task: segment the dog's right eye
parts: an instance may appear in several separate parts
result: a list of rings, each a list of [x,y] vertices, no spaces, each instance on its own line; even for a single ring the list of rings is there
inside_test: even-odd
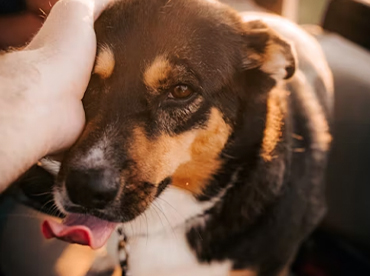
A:
[[[183,99],[187,98],[193,94],[195,92],[187,85],[181,84],[173,87],[170,91],[168,95],[168,98],[173,99]]]

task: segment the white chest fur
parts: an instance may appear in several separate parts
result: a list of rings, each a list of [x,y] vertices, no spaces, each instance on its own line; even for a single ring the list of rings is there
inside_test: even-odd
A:
[[[231,264],[230,262],[204,264],[199,262],[195,254],[188,244],[186,237],[186,232],[192,224],[200,224],[205,221],[205,217],[199,218],[196,217],[203,214],[208,209],[214,205],[222,196],[224,192],[220,193],[220,196],[210,201],[204,202],[199,202],[189,193],[181,189],[170,187],[164,191],[160,197],[153,202],[146,212],[133,221],[129,223],[124,224],[124,232],[128,236],[129,246],[129,255],[128,264],[130,275],[136,276],[225,276],[229,275]]]
[[[165,234],[146,237],[134,238],[129,242],[129,256],[128,263],[130,275],[135,276],[228,276],[232,264],[229,262],[205,264],[199,263],[194,253],[188,245],[185,235],[185,229],[178,228],[171,233],[167,232]]]
[[[178,227],[195,223],[194,218],[200,215],[203,215],[205,211],[212,207],[219,198],[204,202],[197,201],[192,194],[182,189],[170,186],[159,197],[152,202],[146,211],[134,220],[123,225],[125,234],[129,237],[134,236],[151,236],[159,233],[168,232],[173,232],[174,229]],[[195,222],[199,223],[200,219]]]

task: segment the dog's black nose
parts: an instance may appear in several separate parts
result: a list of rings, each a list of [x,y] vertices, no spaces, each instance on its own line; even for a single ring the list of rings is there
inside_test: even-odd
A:
[[[103,208],[112,201],[116,197],[119,187],[119,177],[118,173],[102,169],[97,170],[93,169],[86,170],[72,170],[68,173],[65,184],[70,200],[75,204],[88,208]]]

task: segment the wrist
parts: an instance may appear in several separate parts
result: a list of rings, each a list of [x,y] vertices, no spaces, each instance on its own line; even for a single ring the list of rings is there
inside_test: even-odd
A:
[[[22,52],[14,52],[6,54],[0,57],[0,122],[2,126],[7,125],[1,129],[6,132],[13,132],[15,138],[25,139],[23,143],[32,144],[32,148],[39,148],[38,144],[44,144],[41,140],[43,136],[42,124],[39,123],[43,116],[47,116],[49,106],[40,106],[40,95],[39,91],[42,90],[41,75],[36,65],[36,60],[33,52]],[[27,145],[24,146],[29,151]],[[19,137],[23,135],[25,137]]]
[[[29,156],[35,162],[43,156],[69,147],[78,137],[84,125],[85,118],[81,100],[66,91],[57,91],[60,87],[53,87],[51,83],[45,79],[45,70],[39,64],[40,54],[38,50],[32,51],[13,52],[0,57],[0,122],[2,129],[12,133],[2,133],[1,142],[5,139],[11,144],[16,141],[11,140],[12,135],[18,139],[19,149],[24,151],[24,157]],[[18,151],[17,148],[12,151]]]
[[[5,189],[7,184],[8,185],[35,163],[48,152],[47,145],[45,138],[44,131],[41,124],[36,123],[38,116],[31,105],[25,104],[22,100],[10,106],[4,101],[4,98],[0,97],[0,106],[8,108],[0,108],[0,126],[1,130],[0,139],[0,192]]]

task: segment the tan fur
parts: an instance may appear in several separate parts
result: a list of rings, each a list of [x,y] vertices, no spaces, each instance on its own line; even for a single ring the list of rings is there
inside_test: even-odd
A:
[[[135,129],[130,149],[131,156],[138,165],[139,175],[146,181],[156,184],[158,184],[167,177],[172,176],[172,183],[176,186],[197,194],[201,192],[203,187],[214,172],[220,168],[221,163],[218,157],[226,143],[230,133],[230,128],[224,121],[221,114],[217,109],[213,109],[206,129],[195,129],[173,137],[165,134],[154,140],[149,140],[146,136],[142,128]]]
[[[229,276],[257,276],[257,272],[256,272],[252,270],[236,270],[238,271],[234,271],[230,272]]]
[[[121,276],[122,274],[122,270],[120,266],[116,266],[115,270],[114,271],[112,276]]]
[[[199,130],[197,136],[191,146],[191,160],[184,164],[180,165],[172,177],[173,185],[190,191],[196,194],[200,194],[204,186],[211,177],[211,175],[217,171],[222,166],[220,159],[218,158],[227,141],[231,131],[230,127],[224,121],[221,114],[217,109],[213,109],[210,118],[207,128],[203,130]]]
[[[156,57],[152,64],[147,68],[144,74],[144,82],[148,87],[152,89],[152,91],[156,91],[156,89],[160,87],[160,83],[168,78],[172,68],[168,60],[163,56],[159,56],[157,57]]]
[[[196,136],[196,132],[189,132],[173,137],[165,134],[154,140],[149,140],[142,128],[135,128],[130,149],[130,153],[134,161],[137,163],[138,175],[140,175],[142,181],[147,181],[154,184],[158,184],[167,177],[172,175],[181,163],[191,160],[190,147]]]
[[[284,122],[283,122],[286,110],[286,96],[287,92],[279,88],[275,88],[270,92],[269,97],[267,103],[267,113],[266,124],[264,132],[264,136],[262,145],[261,156],[264,161],[271,161],[273,158],[273,152],[282,135],[282,129]]]
[[[114,70],[115,64],[115,60],[113,52],[107,45],[103,46],[102,45],[96,59],[96,64],[94,68],[94,73],[99,75],[101,78],[105,79],[109,78],[112,74]]]

